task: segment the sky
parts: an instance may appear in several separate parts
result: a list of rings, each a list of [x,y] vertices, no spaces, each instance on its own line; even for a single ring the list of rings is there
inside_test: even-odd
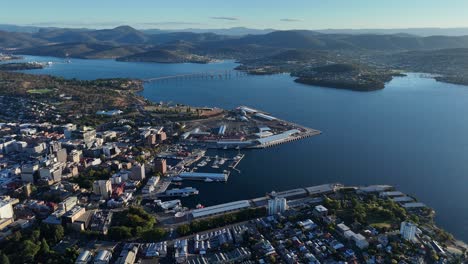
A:
[[[362,29],[377,28],[468,27],[468,0],[317,0],[233,0],[229,1],[217,0],[75,0],[0,0],[0,24],[8,24],[67,27],[108,28],[122,25],[128,25],[142,29],[154,28],[167,29],[198,28],[224,28],[237,27],[287,29]]]

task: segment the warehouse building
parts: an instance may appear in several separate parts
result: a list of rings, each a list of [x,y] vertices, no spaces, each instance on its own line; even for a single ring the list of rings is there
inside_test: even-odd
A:
[[[249,201],[247,200],[243,200],[239,201],[222,204],[216,205],[199,209],[193,210],[191,214],[193,218],[199,218],[217,215],[249,208],[251,205]]]

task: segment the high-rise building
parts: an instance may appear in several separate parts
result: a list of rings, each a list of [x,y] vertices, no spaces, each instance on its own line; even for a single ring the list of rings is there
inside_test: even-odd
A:
[[[34,183],[34,176],[39,170],[39,165],[37,164],[26,164],[22,166],[21,173],[21,180],[24,182]]]
[[[274,199],[270,199],[268,202],[268,214],[271,215],[282,213],[288,209],[287,200],[284,198],[275,197]]]
[[[137,163],[133,166],[131,176],[130,178],[133,180],[137,180],[141,181],[141,180],[145,179],[145,168],[144,164],[141,164]]]
[[[64,167],[64,163],[57,163],[59,162],[52,164],[49,166],[39,169],[39,173],[40,177],[42,180],[58,182],[61,181],[62,173]]]
[[[156,135],[154,134],[150,134],[150,135],[146,137],[146,143],[149,145],[155,145],[156,143]]]
[[[417,227],[414,223],[405,221],[401,223],[400,232],[400,233],[404,239],[409,241],[413,241],[415,238]]]
[[[164,175],[166,173],[167,169],[167,164],[165,159],[155,159],[154,163],[155,167],[155,172]]]
[[[167,136],[165,132],[162,131],[158,133],[157,136],[157,140],[158,142],[162,142],[166,140],[167,138]]]
[[[71,210],[74,206],[76,206],[78,202],[78,198],[75,196],[71,196],[67,198],[60,203],[59,203],[58,207],[62,210],[66,212],[67,211]]]
[[[69,154],[67,160],[71,162],[78,163],[80,162],[80,159],[82,155],[82,151],[78,150],[72,150]]]
[[[112,192],[112,188],[111,181],[109,180],[98,180],[93,183],[93,193],[97,195],[101,196],[102,199],[108,199],[110,196]]]
[[[63,163],[67,162],[67,150],[65,148],[61,148],[63,149],[60,149],[54,152],[54,153],[56,157],[58,162],[62,162]]]

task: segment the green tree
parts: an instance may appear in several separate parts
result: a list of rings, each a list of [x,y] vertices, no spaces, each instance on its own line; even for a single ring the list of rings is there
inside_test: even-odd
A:
[[[43,238],[40,245],[40,249],[38,253],[38,260],[41,262],[46,262],[50,253],[50,248],[46,240]]]
[[[59,225],[54,225],[53,229],[53,234],[52,238],[54,243],[57,243],[63,239],[64,235],[64,230],[63,226]]]
[[[26,240],[22,242],[21,249],[22,249],[21,254],[24,263],[29,263],[34,262],[34,259],[36,255],[40,249],[40,246],[32,241],[30,240]]]
[[[123,240],[132,237],[132,231],[130,228],[123,226],[114,226],[109,229],[108,235],[110,239],[115,240]]]
[[[68,261],[70,263],[74,263],[74,262],[78,256],[79,255],[79,251],[78,247],[74,246],[74,247],[67,248],[65,252],[64,259],[67,261],[63,263],[66,263]]]
[[[177,233],[183,236],[186,235],[190,234],[191,233],[191,229],[189,225],[185,224],[184,225],[180,225],[177,229]]]
[[[152,242],[162,240],[167,234],[166,230],[162,228],[153,228],[151,229],[146,231],[142,233],[142,237],[145,241]]]
[[[40,238],[41,235],[40,230],[36,229],[38,230],[33,230],[31,234],[31,240],[35,242],[38,242]]]
[[[3,253],[0,255],[0,263],[5,264],[10,264],[10,261],[7,255]]]

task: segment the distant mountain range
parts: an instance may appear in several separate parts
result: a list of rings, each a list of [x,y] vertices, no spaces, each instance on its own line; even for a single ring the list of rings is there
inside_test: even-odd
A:
[[[111,29],[93,30],[81,29],[41,28],[36,32],[16,32],[0,31],[0,49],[13,50],[17,53],[36,55],[44,55],[64,57],[97,58],[113,58],[126,57],[140,53],[151,54],[169,54],[163,50],[188,55],[201,56],[243,58],[271,55],[285,49],[294,49],[324,51],[381,51],[388,52],[464,48],[468,48],[468,36],[438,36],[422,37],[406,34],[330,34],[314,31],[301,30],[275,31],[264,34],[236,36],[211,33],[177,32],[170,32],[153,34],[135,29],[129,26],[121,26]],[[140,56],[132,56],[136,58],[143,58]],[[167,61],[167,55],[164,60]]]
[[[283,72],[294,74],[304,83],[330,86],[362,88],[366,90],[370,87],[383,87],[385,82],[391,79],[394,69],[443,74],[440,80],[461,84],[468,84],[468,78],[464,77],[468,69],[467,57],[468,43],[468,35],[460,36],[421,36],[405,33],[388,34],[357,31],[350,33],[335,31],[312,31],[306,30],[266,31],[262,34],[240,34],[249,32],[248,29],[238,28],[230,33],[218,34],[211,32],[185,32],[143,31],[127,26],[120,26],[115,28],[97,30],[85,29],[41,28],[36,29],[28,28],[21,31],[0,31],[0,52],[30,55],[82,58],[110,58],[122,61],[171,63],[191,62],[196,63],[206,63],[218,59],[234,59],[241,63],[238,69],[254,74],[269,74]],[[333,73],[319,75],[312,69],[333,64],[344,65],[356,65],[360,70],[352,71],[354,75]],[[354,80],[351,86],[348,79]]]
[[[123,61],[174,63],[186,62],[206,63],[216,59],[236,59],[242,64],[241,69],[257,74],[298,71],[302,69],[336,63],[368,65],[377,69],[386,68],[417,70],[424,70],[424,72],[443,73],[451,78],[449,82],[464,83],[468,81],[459,77],[467,71],[467,65],[464,61],[468,47],[468,36],[433,36],[423,37],[410,34],[363,34],[331,33],[303,30],[273,31],[265,34],[232,35],[211,33],[179,32],[162,32],[151,34],[125,25],[111,29],[102,29],[98,30],[82,29],[43,28],[33,32],[20,32],[0,31],[0,52],[33,55],[82,58],[111,58]],[[388,76],[387,72],[381,73],[372,69],[382,77]]]
[[[410,28],[388,29],[327,29],[313,30],[313,31],[326,34],[403,34],[407,34],[425,37],[430,36],[463,36],[468,35],[468,27],[461,27],[457,28]],[[179,32],[206,33],[212,33],[220,35],[232,36],[255,35],[261,35],[270,33],[278,30],[274,29],[257,29],[242,27],[231,27],[233,28],[211,29],[207,29],[191,28],[171,30],[157,29],[142,29],[140,31],[146,34],[159,34]],[[58,27],[23,26],[7,24],[0,24],[0,31],[31,33],[36,33],[42,30],[54,30],[61,29]],[[96,29],[82,28],[77,29],[70,29],[68,30],[87,31],[91,31]]]

